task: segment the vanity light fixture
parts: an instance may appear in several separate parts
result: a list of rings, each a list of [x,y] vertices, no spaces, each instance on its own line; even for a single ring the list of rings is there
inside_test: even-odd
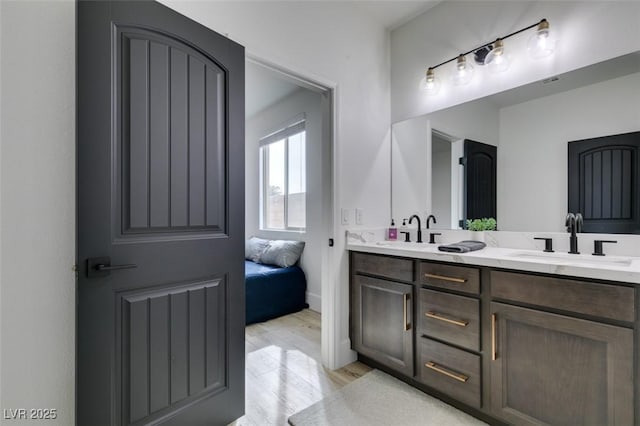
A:
[[[556,40],[549,28],[549,23],[545,18],[538,22],[502,37],[498,38],[494,41],[475,48],[434,66],[429,67],[425,75],[420,82],[420,88],[428,94],[437,94],[440,88],[440,82],[434,70],[455,60],[456,68],[452,78],[453,83],[458,86],[468,84],[473,76],[473,66],[465,57],[472,52],[475,63],[482,66],[486,65],[490,72],[497,73],[507,71],[510,66],[510,58],[505,49],[505,40],[510,37],[536,27],[536,32],[532,34],[527,43],[527,47],[531,56],[536,59],[551,55],[555,49]]]

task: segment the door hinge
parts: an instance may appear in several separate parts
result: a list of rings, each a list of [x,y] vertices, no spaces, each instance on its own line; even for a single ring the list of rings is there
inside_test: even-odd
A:
[[[329,242],[329,247],[333,247],[334,245],[334,240],[333,238],[329,238],[328,244]]]
[[[459,164],[463,166],[467,166],[466,165],[467,160],[466,157],[460,157],[459,160]]]

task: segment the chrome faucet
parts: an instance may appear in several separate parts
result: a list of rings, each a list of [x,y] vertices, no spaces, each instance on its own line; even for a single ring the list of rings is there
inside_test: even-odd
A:
[[[413,219],[415,218],[417,221],[417,238],[416,242],[419,243],[423,243],[422,238],[421,221],[419,216],[415,214],[409,218],[409,224],[411,224]]]
[[[426,222],[426,229],[429,229],[430,227],[430,222],[432,218],[435,225],[437,223],[436,218],[433,214],[432,214],[428,216]]]
[[[569,254],[580,254],[578,250],[578,242],[576,234],[581,232],[583,223],[583,218],[581,213],[568,213],[566,219],[565,225],[567,228],[567,232],[571,233],[570,238],[570,247]]]

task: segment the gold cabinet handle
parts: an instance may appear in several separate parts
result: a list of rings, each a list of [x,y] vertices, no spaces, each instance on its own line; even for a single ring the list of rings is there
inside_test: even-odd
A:
[[[438,365],[432,361],[430,361],[425,364],[425,366],[439,373],[459,381],[464,383],[468,381],[469,377],[458,373],[453,372],[449,370],[444,367]]]
[[[467,280],[463,278],[450,277],[441,275],[426,273],[423,275],[427,278],[431,278],[446,281],[458,283],[465,283]]]
[[[411,326],[408,320],[408,311],[407,306],[409,299],[410,294],[404,293],[403,296],[403,307],[404,331],[407,331],[411,329]]]
[[[492,314],[491,317],[491,335],[492,355],[492,359],[494,362],[497,358],[496,336],[496,322],[497,318],[496,314]]]
[[[439,313],[431,311],[430,311],[423,314],[427,317],[459,326],[463,327],[467,326],[469,322],[466,320],[462,320],[449,318]]]

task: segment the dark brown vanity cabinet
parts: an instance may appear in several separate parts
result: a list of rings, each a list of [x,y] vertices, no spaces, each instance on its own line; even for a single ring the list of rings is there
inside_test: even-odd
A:
[[[640,425],[640,396],[634,400],[635,384],[640,379],[638,352],[637,287],[632,285],[527,273],[351,252],[351,337],[353,349],[397,373],[408,382],[427,391],[436,390],[487,418],[514,425]]]
[[[394,370],[411,377],[414,371],[413,324],[413,261],[409,260],[358,253],[351,253],[351,280],[350,321],[352,346],[354,350]]]
[[[583,314],[621,320],[635,319],[634,300],[634,288],[548,277],[531,276],[526,274],[491,271],[492,298],[504,299],[506,303],[491,302],[491,361],[490,365],[491,409],[493,415],[512,424],[536,425],[541,424],[630,425],[634,423],[633,378],[633,329],[589,319],[574,317]],[[509,305],[511,301],[540,306],[540,309]],[[544,311],[549,308],[566,310],[566,315]]]

